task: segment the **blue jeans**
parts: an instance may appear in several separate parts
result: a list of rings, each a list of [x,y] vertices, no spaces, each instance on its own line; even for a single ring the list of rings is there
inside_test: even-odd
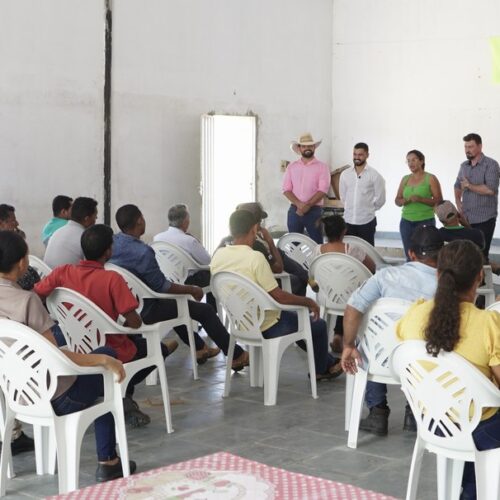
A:
[[[304,233],[304,229],[306,229],[308,234],[313,240],[319,244],[323,244],[323,236],[321,219],[322,209],[320,206],[313,206],[304,216],[297,215],[297,208],[295,205],[291,205],[288,211],[287,222],[289,232]]]
[[[413,233],[416,228],[425,225],[429,225],[434,226],[436,225],[434,217],[430,219],[419,221],[409,221],[402,218],[400,222],[400,231],[403,244],[404,250],[407,260],[410,260],[408,253],[411,241],[411,237]]]
[[[104,395],[103,379],[102,375],[97,374],[95,375],[88,375],[78,376],[72,386],[64,393],[52,401],[52,406],[57,416],[66,415],[89,407],[95,404],[96,400]],[[94,423],[97,454],[99,461],[106,461],[114,459],[117,456],[116,451],[116,443],[114,419],[110,412],[96,419]],[[94,354],[106,354],[116,358],[114,351],[110,348],[106,347],[101,347],[92,352]]]
[[[387,392],[387,384],[379,383],[371,381],[367,381],[365,396],[365,401],[369,409],[379,405],[387,404],[387,398],[386,400]]]
[[[474,442],[478,450],[482,451],[500,448],[500,411],[496,411],[498,412],[492,417],[486,420],[480,422],[472,434]],[[476,489],[474,463],[470,462],[466,462],[464,469],[462,484],[464,490],[471,498],[476,499]]]
[[[317,374],[324,374],[335,361],[328,351],[328,340],[326,324],[324,320],[319,319],[316,321],[311,321],[311,329],[316,371]],[[298,318],[296,313],[287,311],[282,311],[279,321],[274,325],[262,332],[263,337],[267,339],[277,338],[283,336],[296,332],[298,327]],[[305,341],[300,341],[296,344],[302,349],[307,351]]]

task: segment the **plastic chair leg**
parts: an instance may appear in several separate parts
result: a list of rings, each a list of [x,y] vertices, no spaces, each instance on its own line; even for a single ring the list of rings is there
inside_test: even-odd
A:
[[[12,472],[12,465],[11,446],[2,446],[0,457],[0,497],[5,496],[6,490],[6,486],[8,470],[9,468]],[[2,435],[2,439],[3,443],[7,442],[10,443],[14,426],[14,418],[10,419],[6,419],[3,423]]]
[[[156,370],[154,370],[147,376],[145,380],[145,384],[149,386],[158,384],[158,371]]]
[[[310,339],[306,339],[308,366],[309,375],[310,377],[311,391],[313,399],[318,399],[317,388],[316,372],[314,354],[314,349],[312,339],[308,338]]]
[[[451,459],[441,455],[437,455],[437,471],[438,493],[438,500],[459,500],[460,494],[462,475],[463,477],[464,461]]]
[[[416,500],[421,467],[423,456],[425,449],[423,442],[417,437],[414,448],[408,481],[406,497],[406,500]]]
[[[276,405],[277,397],[277,392],[279,377],[280,364],[282,353],[280,350],[278,342],[268,342],[263,345],[264,384],[264,406],[272,406]]]
[[[161,389],[164,408],[167,433],[172,433],[173,431],[171,412],[171,408],[169,396],[168,385],[164,361],[160,354],[160,360],[158,360],[158,369],[154,371],[158,373],[160,380],[160,385]]]
[[[115,405],[116,411],[112,412],[115,423],[115,433],[119,449],[122,466],[123,477],[128,477],[130,474],[130,468],[129,459],[128,446],[122,400],[119,394],[115,393]]]
[[[250,373],[250,387],[261,387],[263,384],[263,368],[262,351],[261,347],[257,346],[249,346]]]
[[[198,372],[198,368],[196,354],[196,348],[194,339],[194,335],[192,325],[192,321],[188,319],[185,325],[187,329],[188,334],[189,346],[191,355],[193,370],[193,376],[194,380],[199,380]]]
[[[354,378],[354,386],[352,396],[352,402],[350,412],[350,417],[348,439],[347,447],[356,449],[361,415],[367,382],[368,375],[367,371],[358,367],[358,371]]]
[[[226,362],[226,372],[224,392],[224,397],[228,397],[230,392],[231,380],[232,363],[234,356],[235,343],[236,343],[234,336],[230,336],[228,351]]]
[[[484,451],[476,451],[475,458],[475,468],[476,484],[477,498],[483,500],[500,500],[500,448],[495,449]]]
[[[346,372],[346,378],[345,401],[345,430],[348,431],[349,429],[352,401],[354,386],[354,375],[348,374]]]
[[[49,426],[34,425],[33,427],[35,444],[36,472],[38,475],[51,474],[55,474],[55,464],[56,460],[55,443],[53,432]]]

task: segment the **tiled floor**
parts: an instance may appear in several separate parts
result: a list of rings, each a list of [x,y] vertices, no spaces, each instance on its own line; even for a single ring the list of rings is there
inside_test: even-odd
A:
[[[414,435],[402,432],[404,402],[402,392],[396,386],[390,389],[389,400],[392,411],[390,418],[390,436],[381,439],[361,432],[357,450],[346,448],[347,434],[343,430],[345,377],[319,384],[319,399],[313,400],[310,395],[304,353],[293,346],[284,355],[281,372],[277,406],[264,408],[262,389],[249,387],[247,370],[233,376],[232,395],[223,400],[224,359],[222,355],[200,367],[200,380],[193,381],[187,349],[183,344],[166,362],[175,432],[167,436],[159,400],[159,387],[140,386],[135,394],[139,404],[152,418],[151,424],[145,428],[128,430],[130,457],[137,461],[138,470],[142,471],[223,450],[273,466],[347,483],[389,494],[400,498],[404,496],[414,439]],[[57,478],[52,476],[35,476],[34,454],[24,454],[14,458],[16,478],[7,483],[7,498],[38,498],[57,493]],[[84,439],[81,462],[80,486],[93,484],[96,464],[93,434],[89,433]],[[425,455],[418,498],[429,500],[436,497],[435,460],[433,456]]]

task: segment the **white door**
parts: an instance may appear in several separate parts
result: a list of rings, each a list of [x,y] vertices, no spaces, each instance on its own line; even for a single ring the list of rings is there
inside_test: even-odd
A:
[[[239,203],[255,201],[256,139],[256,118],[251,116],[202,115],[201,122],[201,183],[202,205],[202,237],[204,246],[211,253],[216,249],[221,239],[229,234],[228,222],[230,215]]]

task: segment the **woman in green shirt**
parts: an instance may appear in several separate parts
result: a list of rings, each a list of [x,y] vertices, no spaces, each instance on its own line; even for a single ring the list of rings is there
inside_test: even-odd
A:
[[[442,201],[442,197],[440,184],[436,176],[425,171],[425,156],[419,150],[412,150],[407,153],[406,158],[411,174],[404,176],[399,186],[395,201],[396,205],[403,207],[402,216],[400,223],[400,231],[406,257],[409,259],[408,250],[412,233],[418,226],[427,225],[431,225],[435,226],[434,207]]]

